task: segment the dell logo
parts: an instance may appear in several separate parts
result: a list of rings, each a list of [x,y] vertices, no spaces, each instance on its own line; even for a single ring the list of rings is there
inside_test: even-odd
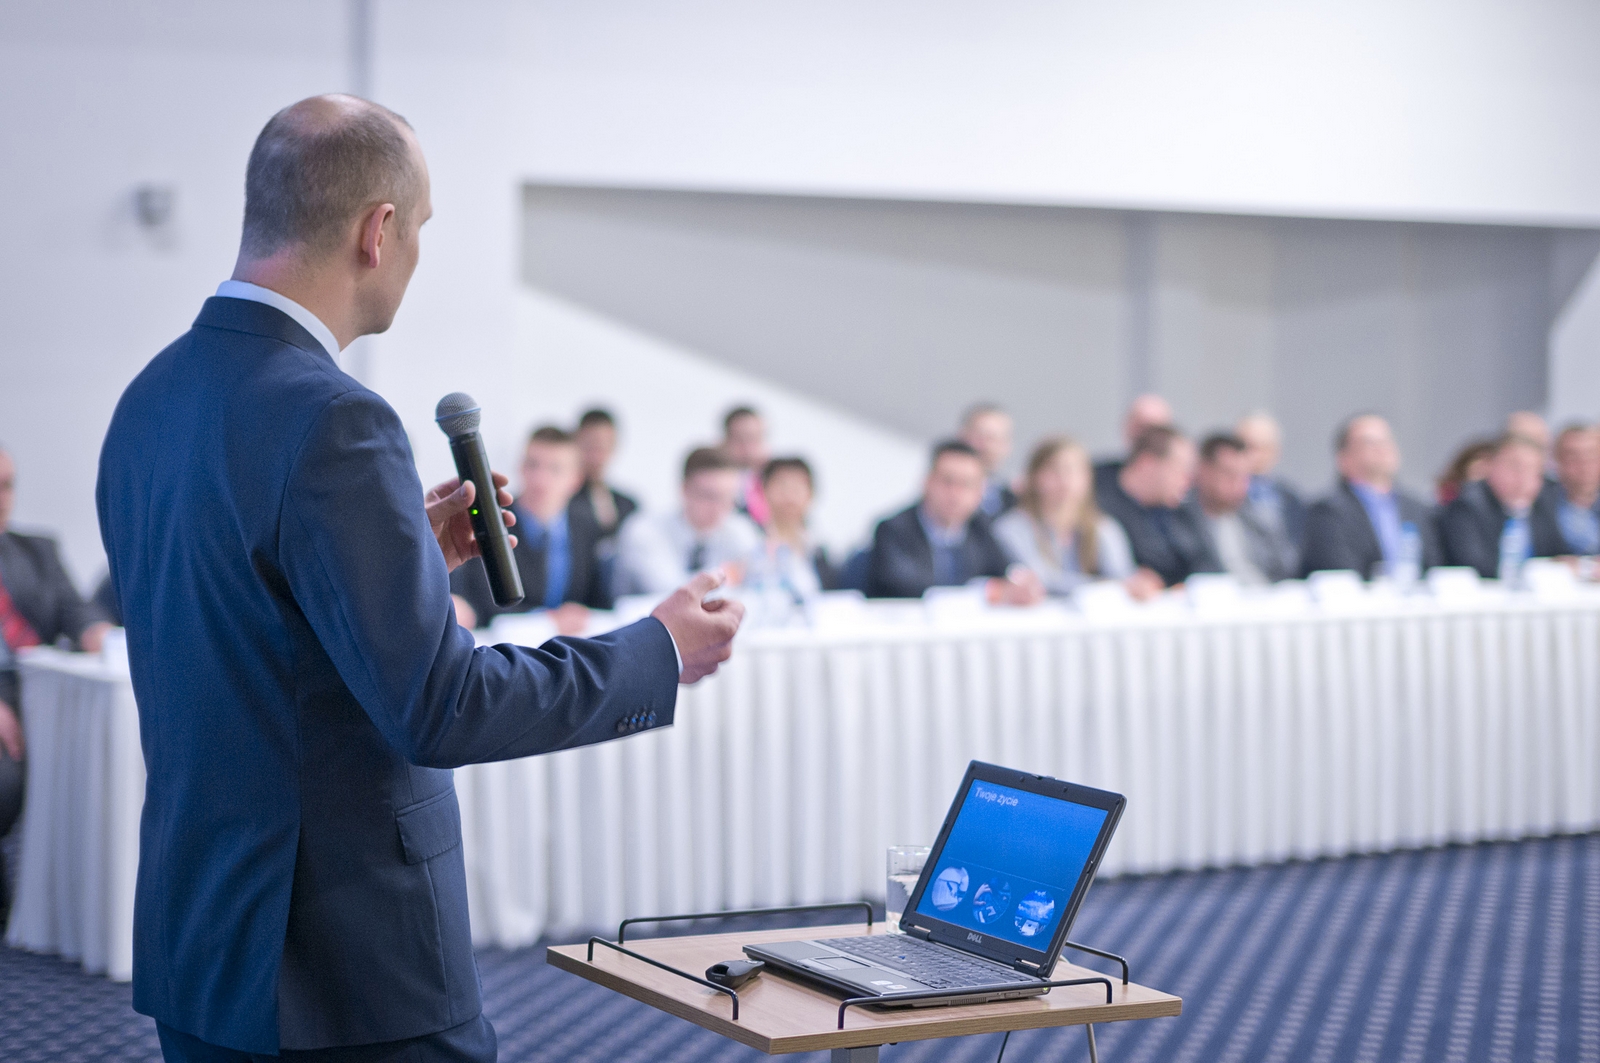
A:
[[[982,936],[972,932],[968,932],[966,935],[967,939],[973,943],[982,944],[984,940]]]

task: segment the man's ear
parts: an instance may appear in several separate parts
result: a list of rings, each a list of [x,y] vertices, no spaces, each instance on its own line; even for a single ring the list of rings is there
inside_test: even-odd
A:
[[[380,265],[386,227],[396,214],[396,207],[391,203],[384,203],[373,208],[368,214],[362,227],[360,248],[363,265],[374,270]]]

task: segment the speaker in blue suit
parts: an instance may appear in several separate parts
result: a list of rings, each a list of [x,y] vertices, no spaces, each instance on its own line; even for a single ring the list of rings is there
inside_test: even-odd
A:
[[[238,1060],[257,1057],[493,1060],[495,1052],[471,948],[454,767],[582,745],[671,724],[679,678],[691,681],[725,659],[740,613],[682,590],[653,617],[596,639],[556,639],[537,649],[477,646],[452,613],[448,567],[470,555],[469,488],[446,485],[426,502],[401,421],[385,401],[339,369],[334,355],[357,334],[387,328],[415,265],[417,229],[428,214],[426,170],[408,125],[380,107],[347,97],[322,97],[292,106],[269,122],[250,157],[244,245],[235,278],[205,303],[191,330],[150,361],[119,401],[102,450],[96,501],[116,595],[123,609],[147,771],[135,913],[134,1008],[155,1018],[168,1059]]]

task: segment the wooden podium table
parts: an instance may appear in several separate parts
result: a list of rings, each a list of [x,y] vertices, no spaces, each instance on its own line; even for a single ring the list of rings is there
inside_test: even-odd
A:
[[[732,1020],[732,1001],[727,996],[608,948],[596,948],[590,961],[588,945],[550,946],[546,959],[552,965],[769,1054],[832,1050],[834,1063],[874,1063],[881,1045],[905,1041],[1180,1015],[1181,998],[1112,977],[1112,1003],[1107,1003],[1103,984],[1055,988],[1042,997],[1014,1001],[920,1008],[854,1007],[846,1012],[843,1030],[838,1028],[841,997],[769,969],[738,989],[739,1019]],[[750,943],[887,932],[855,924],[726,934],[629,940],[628,949],[697,976],[717,962],[745,958],[741,947]],[[1051,978],[1092,977],[1100,973],[1058,962]]]

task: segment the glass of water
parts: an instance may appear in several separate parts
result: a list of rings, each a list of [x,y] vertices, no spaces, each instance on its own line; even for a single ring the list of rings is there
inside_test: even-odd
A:
[[[890,846],[887,851],[887,889],[886,893],[887,929],[891,932],[899,932],[899,923],[911,895],[915,888],[931,849],[926,846]]]

